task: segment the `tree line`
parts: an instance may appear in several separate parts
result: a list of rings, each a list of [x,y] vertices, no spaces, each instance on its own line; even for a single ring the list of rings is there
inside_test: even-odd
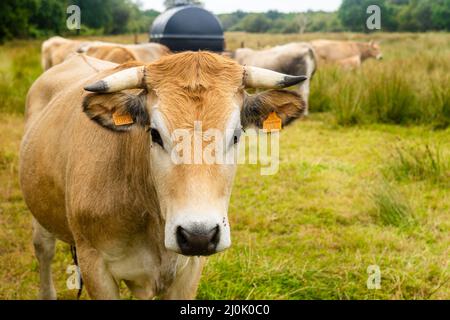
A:
[[[154,10],[143,10],[134,2],[130,0],[0,0],[0,42],[7,39],[18,38],[41,38],[56,34],[65,35],[74,35],[76,34],[93,35],[135,33],[147,32],[154,19],[161,13]],[[71,5],[75,5],[79,6],[81,14],[81,28],[79,31],[75,30],[69,30],[66,25],[66,21],[69,16],[66,9]]]
[[[230,31],[238,31],[268,33],[327,32],[339,32],[343,31],[364,32],[369,32],[366,25],[369,15],[366,10],[371,5],[378,5],[381,12],[381,31],[417,32],[442,30],[450,32],[450,0],[343,0],[341,5],[337,12],[310,11],[302,13],[282,13],[275,11],[269,11],[265,13],[250,13],[239,11],[228,14],[219,15],[225,30]]]
[[[366,23],[368,16],[366,10],[369,5],[376,4],[381,8],[381,31],[402,31],[419,32],[435,30],[441,30],[450,31],[450,0],[343,0],[339,9],[335,12],[316,11],[284,13],[273,10],[263,13],[253,13],[238,11],[231,13],[218,15],[226,31],[240,31],[262,33],[334,32],[346,31],[367,32]],[[154,10],[143,10],[136,2],[129,0],[0,0],[0,42],[6,39],[19,38],[41,38],[56,34],[67,35],[79,33],[83,35],[137,33],[147,32],[153,21],[161,13]],[[72,31],[67,29],[66,22],[68,15],[66,11],[67,7],[72,4],[80,6],[81,12],[81,31]],[[200,0],[166,0],[165,4],[167,8],[186,3],[202,5]]]

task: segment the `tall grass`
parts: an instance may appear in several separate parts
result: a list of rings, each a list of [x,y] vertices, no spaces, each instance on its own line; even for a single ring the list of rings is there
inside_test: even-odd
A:
[[[40,64],[39,42],[35,41],[24,42],[11,43],[0,47],[0,112],[13,113],[23,113],[25,104],[26,95],[29,88],[42,71]]]
[[[373,78],[369,81],[365,81],[367,88],[363,104],[364,111],[372,118],[374,122],[401,124],[411,122],[417,122],[421,116],[421,109],[417,102],[418,97],[414,93],[414,89],[411,83],[397,70],[388,69],[377,74],[373,74]],[[372,69],[369,76],[374,73]]]
[[[435,129],[442,129],[447,128],[450,124],[450,76],[447,72],[447,77],[444,79],[437,78],[432,80],[430,84],[431,90],[431,95],[430,99],[435,106],[438,111],[439,111],[437,115],[429,115],[431,116],[435,116]]]
[[[444,156],[441,149],[437,146],[431,146],[427,144],[423,146],[406,146],[408,145],[397,146],[386,165],[385,170],[385,175],[393,176],[397,180],[413,180],[417,181],[422,180],[428,180],[434,183],[440,183],[446,185],[450,188],[450,162],[449,158]]]
[[[320,65],[316,77],[311,80],[311,111],[331,111],[336,123],[344,126],[368,123],[414,124],[430,124],[439,129],[444,129],[450,125],[450,83],[449,79],[450,59],[450,36],[446,34],[431,34],[429,35],[418,35],[421,41],[409,41],[409,39],[383,44],[384,53],[387,57],[385,61],[377,61],[371,60],[364,63],[360,70],[346,70],[326,65]],[[434,44],[431,48],[428,43]]]

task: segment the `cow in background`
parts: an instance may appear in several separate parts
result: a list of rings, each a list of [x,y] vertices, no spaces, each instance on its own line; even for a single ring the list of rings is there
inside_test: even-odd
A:
[[[163,56],[171,53],[169,49],[165,46],[160,44],[154,43],[133,44],[125,45],[121,44],[96,42],[96,43],[85,45],[78,50],[79,53],[85,53],[90,56],[100,59],[120,64],[129,61],[138,61],[148,63],[152,62]]]
[[[255,50],[247,48],[241,48],[236,50],[232,55],[233,58],[242,65],[259,67],[282,73],[297,75],[304,75],[309,78],[301,84],[297,85],[297,90],[306,101],[305,115],[308,115],[308,105],[310,86],[310,82],[316,70],[316,60],[313,48],[307,43],[299,42],[297,43],[291,43],[284,45],[277,46],[272,48],[261,50]]]
[[[88,41],[72,40],[57,36],[55,36],[43,42],[41,48],[41,65],[43,70],[47,70],[53,66],[61,63],[67,58],[76,53],[81,48],[90,44],[92,42]]]
[[[75,54],[82,53],[104,60],[116,63],[122,63],[134,60],[149,63],[154,61],[162,56],[170,53],[170,50],[164,45],[154,43],[132,44],[120,44],[98,41],[88,41],[67,39],[57,36],[44,41],[41,47],[41,64],[43,69],[47,70],[53,66],[61,63],[66,59]]]
[[[373,41],[367,42],[342,41],[330,40],[315,40],[310,42],[315,52],[319,63],[334,63],[345,67],[352,68],[358,67],[366,60],[370,58],[374,58],[380,61],[383,57],[379,44]]]

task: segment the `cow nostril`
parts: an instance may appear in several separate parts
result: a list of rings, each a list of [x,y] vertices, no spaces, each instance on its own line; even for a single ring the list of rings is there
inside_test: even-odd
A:
[[[220,229],[218,225],[206,232],[204,229],[195,229],[191,230],[185,229],[180,226],[177,229],[176,234],[178,245],[182,254],[189,255],[209,255],[215,252],[218,243],[220,239]]]
[[[179,244],[186,245],[188,244],[188,239],[189,235],[186,230],[179,226],[177,229],[177,240]]]
[[[217,245],[220,239],[219,226],[216,226],[212,231],[211,229],[212,236],[210,242],[215,245]]]

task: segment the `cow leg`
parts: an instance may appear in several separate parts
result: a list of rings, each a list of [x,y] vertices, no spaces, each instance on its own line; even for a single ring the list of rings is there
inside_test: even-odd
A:
[[[308,116],[309,112],[309,102],[310,84],[309,79],[305,81],[305,82],[298,86],[297,92],[301,95],[305,102],[305,108],[304,115],[307,116]]]
[[[190,257],[187,263],[180,262],[180,265],[177,266],[177,273],[176,277],[170,287],[168,288],[163,296],[163,299],[176,300],[193,300],[196,296],[199,283],[205,260],[205,258],[201,257]]]
[[[120,299],[119,288],[118,284],[108,270],[104,261],[96,249],[89,247],[85,247],[77,243],[77,256],[83,282],[91,299],[102,300],[116,300]]]
[[[47,300],[56,300],[56,293],[53,282],[52,277],[51,265],[55,252],[55,248],[56,238],[39,224],[36,219],[33,218],[33,243],[36,257],[39,263],[40,283],[40,289],[39,298]]]

